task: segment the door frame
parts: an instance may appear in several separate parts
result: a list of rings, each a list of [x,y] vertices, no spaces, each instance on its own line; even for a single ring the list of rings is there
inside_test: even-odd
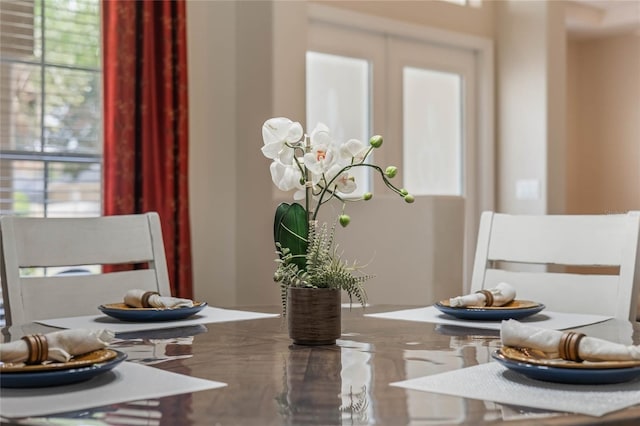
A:
[[[465,204],[464,260],[463,275],[463,291],[469,291],[477,240],[477,233],[481,212],[487,210],[495,211],[495,196],[494,87],[494,47],[491,39],[393,20],[318,4],[308,4],[308,21],[341,26],[370,33],[394,36],[413,39],[427,43],[474,51],[476,59],[476,115],[475,120],[476,146],[474,158],[464,159],[468,161],[474,161],[475,176],[471,179],[475,184],[470,202]]]

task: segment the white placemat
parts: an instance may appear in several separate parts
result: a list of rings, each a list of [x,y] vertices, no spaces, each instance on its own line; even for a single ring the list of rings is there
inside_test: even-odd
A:
[[[104,315],[99,315],[72,317],[42,320],[37,321],[38,323],[53,327],[73,329],[74,328],[83,328],[94,329],[99,328],[108,329],[117,333],[148,330],[164,329],[168,328],[181,327],[210,323],[225,322],[256,319],[278,317],[280,314],[274,314],[253,312],[218,308],[208,306],[194,316],[185,319],[173,321],[147,322],[126,322]]]
[[[69,412],[124,402],[149,399],[219,388],[227,385],[225,383],[195,378],[129,362],[123,362],[111,371],[95,377],[87,381],[69,385],[27,389],[17,389],[1,388],[0,393],[0,405],[2,416],[10,418],[41,416],[57,413]]]
[[[459,326],[463,327],[496,330],[500,330],[501,321],[489,321],[467,320],[457,319],[443,313],[433,306],[428,307],[416,308],[382,313],[366,314],[365,316],[390,319],[433,323],[438,324]],[[537,314],[519,320],[520,322],[545,328],[560,330],[574,328],[601,322],[613,318],[608,316],[583,314],[566,313],[554,312],[545,310]]]
[[[485,364],[419,378],[394,383],[390,385],[410,389],[507,404],[541,409],[582,414],[593,416],[601,416],[640,403],[640,380],[620,384],[602,385],[574,385],[545,382],[529,379],[495,362]]]

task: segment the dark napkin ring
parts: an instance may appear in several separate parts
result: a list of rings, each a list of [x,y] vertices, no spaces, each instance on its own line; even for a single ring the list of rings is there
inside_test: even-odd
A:
[[[150,308],[154,307],[149,304],[149,298],[154,295],[160,295],[160,293],[151,291],[147,291],[142,295],[141,300],[141,304],[143,308]]]
[[[558,351],[561,358],[567,360],[578,362],[583,362],[579,355],[579,344],[581,340],[585,337],[585,334],[576,332],[569,331],[562,334],[558,347]]]
[[[492,306],[494,302],[494,298],[492,292],[488,290],[480,290],[478,291],[475,292],[478,293],[485,295],[485,306]]]
[[[26,335],[21,338],[26,342],[28,350],[28,355],[25,364],[29,365],[40,364],[48,359],[48,342],[45,336],[41,334],[37,334],[33,335]]]

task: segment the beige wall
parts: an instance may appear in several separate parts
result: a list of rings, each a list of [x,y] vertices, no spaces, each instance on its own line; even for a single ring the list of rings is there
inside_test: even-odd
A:
[[[236,219],[236,197],[238,190],[235,177],[237,156],[235,120],[236,108],[236,39],[235,32],[236,10],[232,2],[217,2],[214,7],[206,2],[187,2],[189,105],[189,121],[190,148],[189,163],[190,199],[195,295],[200,300],[224,301],[228,304],[235,302],[236,260],[236,239],[235,235]],[[215,286],[215,292],[208,290],[209,286]]]
[[[560,213],[564,210],[565,159],[565,84],[564,13],[560,2],[523,1],[501,1],[496,6],[497,66],[497,203],[497,211],[520,214],[527,213],[539,214]],[[519,194],[517,188],[530,182],[538,193]]]
[[[195,297],[218,306],[270,304],[279,302],[279,293],[272,279],[275,255],[272,239],[272,222],[275,203],[268,162],[260,153],[262,123],[277,111],[282,114],[291,114],[304,109],[304,54],[291,54],[287,57],[286,52],[304,52],[305,44],[296,34],[305,34],[305,4],[263,1],[221,2],[187,2],[190,105],[190,188]]]
[[[625,212],[629,210],[640,210],[640,34],[628,34],[599,39],[571,40],[568,46],[568,76],[569,88],[568,121],[567,202],[567,212],[578,214],[595,213]]]

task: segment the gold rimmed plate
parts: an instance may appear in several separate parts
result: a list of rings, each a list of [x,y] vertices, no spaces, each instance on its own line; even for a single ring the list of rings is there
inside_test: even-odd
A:
[[[537,302],[525,300],[515,300],[503,306],[476,307],[472,306],[462,307],[451,307],[448,300],[443,300],[433,305],[435,308],[446,314],[460,319],[471,320],[500,321],[510,319],[521,319],[535,314],[545,309],[545,305]]]
[[[495,351],[491,356],[501,364],[511,370],[533,379],[552,382],[576,384],[605,384],[620,383],[634,380],[640,377],[640,361],[628,361],[578,362],[546,357],[544,353],[533,349],[509,347],[505,346]]]
[[[610,361],[599,361],[595,362],[589,361],[578,362],[574,361],[566,360],[559,358],[550,358],[542,351],[534,349],[505,346],[498,351],[503,356],[511,360],[523,362],[543,366],[559,368],[592,369],[619,368],[640,367],[640,360]]]
[[[67,363],[50,363],[35,365],[3,364],[0,368],[0,386],[6,388],[27,388],[57,386],[75,383],[87,380],[111,370],[127,358],[125,353],[109,349],[103,349],[80,356],[75,357]]]
[[[194,302],[194,307],[168,308],[141,308],[131,307],[123,303],[114,303],[101,305],[97,308],[105,314],[112,317],[123,321],[136,322],[170,321],[184,319],[195,315],[207,306],[207,302]]]
[[[117,356],[117,352],[109,349],[100,349],[85,354],[76,356],[66,362],[56,362],[48,361],[41,364],[27,365],[23,363],[0,363],[0,373],[25,373],[43,371],[63,370],[88,366],[94,364],[111,360]]]

